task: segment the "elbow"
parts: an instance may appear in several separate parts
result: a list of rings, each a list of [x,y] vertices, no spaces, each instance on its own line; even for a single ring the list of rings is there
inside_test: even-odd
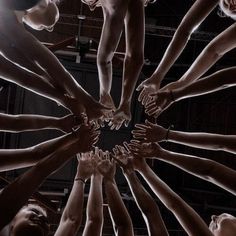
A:
[[[103,53],[99,53],[97,57],[97,66],[100,68],[108,68],[112,63],[113,53],[109,54],[111,55]]]
[[[79,227],[81,223],[81,218],[76,216],[68,215],[63,217],[63,221],[66,222],[67,225],[70,225],[70,227],[76,230],[78,227],[79,229]]]

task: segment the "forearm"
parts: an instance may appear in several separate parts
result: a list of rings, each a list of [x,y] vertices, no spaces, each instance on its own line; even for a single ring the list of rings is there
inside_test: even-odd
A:
[[[17,180],[10,184],[5,188],[4,188],[0,194],[0,210],[1,208],[0,217],[1,218],[0,225],[0,229],[10,222],[21,207],[26,203],[28,199],[49,174],[56,170],[63,164],[71,158],[74,153],[75,155],[77,148],[78,143],[74,143],[66,148],[59,149],[54,153],[50,155],[42,160],[36,165],[19,177],[18,176]],[[13,204],[8,204],[10,202]],[[17,196],[17,199],[14,197]]]
[[[142,56],[140,56],[136,58],[126,56],[124,64],[124,72],[122,84],[122,92],[121,96],[120,105],[121,106],[128,103],[130,105],[134,89],[143,65],[143,60]]]
[[[210,13],[216,6],[219,2],[216,0],[210,0],[206,2],[207,1],[201,0],[197,0],[185,15],[177,29],[161,61],[153,75],[154,77],[159,78],[162,80],[172,65],[173,65],[184,49],[191,35],[196,27],[201,24],[201,23]]]
[[[202,179],[217,185],[230,192],[235,195],[236,193],[236,185],[234,180],[236,179],[236,171],[233,170],[221,164],[211,160],[194,156],[178,153],[171,152],[166,150],[164,150],[161,155],[158,156],[158,159],[173,165],[189,173]]]
[[[230,68],[224,69],[217,72],[211,75],[201,79],[193,83],[188,86],[180,88],[177,89],[172,91],[175,101],[178,101],[186,98],[193,97],[210,93],[225,89],[236,85],[236,67],[232,67]]]
[[[8,149],[4,149],[0,150],[0,171],[6,171],[19,168],[23,168],[28,167],[34,165],[39,161],[56,150],[57,149],[63,146],[74,139],[75,135],[71,133],[72,134],[67,134],[61,137],[56,138],[39,144],[29,148],[21,149],[13,149],[15,150]]]
[[[168,140],[172,142],[183,144],[194,147],[199,148],[211,150],[221,151],[225,151],[233,153],[236,153],[236,136],[234,135],[226,135],[207,133],[191,133],[176,131],[169,131]]]
[[[129,214],[123,202],[118,189],[116,185],[115,181],[106,180],[104,181],[105,187],[105,191],[107,198],[109,209],[111,213],[112,217],[113,220],[115,224],[115,228],[117,228],[117,235],[120,236],[129,236],[133,235],[133,231],[132,222],[130,218]]]
[[[182,76],[180,80],[176,82],[176,84],[172,87],[171,85],[171,89],[179,88],[190,84],[194,81],[195,81],[200,77],[217,61],[226,53],[234,48],[236,44],[232,37],[235,37],[236,31],[236,24],[233,24],[232,26],[228,28],[211,41],[201,53],[185,74]]]
[[[85,185],[82,181],[78,180],[75,178],[72,190],[71,191],[70,195],[65,208],[61,217],[60,223],[58,228],[55,234],[55,236],[71,236],[76,235],[76,234],[79,229],[81,222],[83,214],[84,194],[84,189]]]
[[[101,175],[96,173],[97,174],[92,175],[91,179],[90,190],[87,207],[87,215],[86,224],[83,232],[83,236],[99,236],[102,234],[103,216],[103,205],[102,184],[102,177]]]
[[[163,221],[158,207],[154,200],[150,195],[144,188],[137,177],[134,171],[133,172],[124,174],[131,190],[136,203],[141,211],[146,223],[148,230],[149,235],[152,236],[161,236],[168,235],[168,234],[167,230]]]
[[[0,117],[0,130],[7,131],[15,132],[24,131],[29,131],[45,129],[60,129],[60,119],[55,117],[36,115],[15,115],[1,114]]]
[[[140,172],[153,191],[162,202],[175,216],[188,234],[189,235],[199,235],[208,236],[212,235],[206,225],[196,212],[187,204],[174,192],[160,179],[157,177],[150,167],[147,167]]]

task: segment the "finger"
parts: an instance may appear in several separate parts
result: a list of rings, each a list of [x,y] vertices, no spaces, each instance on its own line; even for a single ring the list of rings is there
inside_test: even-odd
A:
[[[136,135],[138,134],[132,136],[137,139],[145,139],[146,137],[146,135],[145,134],[141,135]]]
[[[139,90],[143,89],[144,86],[142,82],[136,89],[136,91],[141,91]]]
[[[145,121],[145,125],[146,124],[152,128],[156,125],[155,124],[146,119]]]
[[[125,165],[121,162],[123,161],[121,161],[115,156],[111,154],[112,161],[113,160],[115,160],[119,165],[123,167]]]
[[[119,153],[120,152],[116,149],[118,148],[113,148],[112,150],[115,155],[118,155]]]
[[[122,121],[118,123],[115,129],[118,130],[119,130],[122,124],[123,124],[123,119]]]
[[[145,107],[145,105],[148,101],[150,99],[149,94],[145,94],[144,98],[143,96],[142,105],[144,105]]]
[[[161,111],[160,107],[156,107],[151,109],[145,110],[146,114],[150,115],[149,116],[153,115],[159,111],[160,109]]]
[[[138,101],[141,102],[146,94],[145,88],[144,87],[140,93],[139,98],[138,96]]]
[[[145,107],[147,109],[154,106],[158,106],[156,105],[156,101],[152,101],[152,102],[146,104]]]
[[[125,120],[124,124],[126,128],[127,126],[128,128],[130,121],[130,120]]]
[[[130,145],[126,142],[123,142],[123,144],[127,152],[130,153],[129,146]]]

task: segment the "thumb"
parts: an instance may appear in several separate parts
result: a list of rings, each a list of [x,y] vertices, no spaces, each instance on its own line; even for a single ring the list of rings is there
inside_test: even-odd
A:
[[[145,121],[145,125],[146,124],[152,127],[155,125],[146,119]]]
[[[138,91],[142,90],[144,86],[142,82],[136,89],[136,91]]]

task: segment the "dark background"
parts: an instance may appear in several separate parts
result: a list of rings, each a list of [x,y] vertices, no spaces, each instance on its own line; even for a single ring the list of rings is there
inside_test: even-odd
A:
[[[73,38],[67,46],[60,46],[56,54],[65,66],[82,86],[98,100],[99,87],[96,63],[96,52],[103,21],[101,9],[97,9],[93,12],[89,11],[88,7],[77,0],[64,0],[59,5],[61,16],[52,33],[44,32],[31,32],[42,42],[48,46]],[[236,134],[236,119],[235,89],[232,88],[212,94],[185,100],[177,103],[169,109],[158,118],[158,124],[167,127],[173,123],[176,130],[228,134]],[[158,175],[175,191],[201,215],[208,224],[211,215],[226,212],[236,215],[235,200],[234,196],[215,186],[183,172],[172,166],[158,161],[149,163]],[[152,73],[158,64],[175,30],[182,18],[194,1],[159,0],[155,3],[146,7],[145,62],[138,84]],[[37,114],[59,116],[65,115],[66,111],[55,103],[0,79],[0,108],[1,112],[13,114]],[[222,18],[217,15],[218,9],[215,9],[194,33],[183,53],[169,72],[162,85],[180,78],[182,74],[186,71],[197,56],[213,37],[234,22],[228,18]],[[57,226],[60,215],[68,197],[76,170],[77,160],[73,159],[62,169],[48,178],[39,190],[41,194],[38,198],[49,208],[52,224],[52,232]],[[133,118],[129,128],[122,127],[119,131],[112,131],[107,127],[102,129],[99,145],[103,150],[110,150],[115,145],[131,139],[131,131],[136,123],[143,122],[146,117],[142,107],[137,101],[138,95],[135,91],[133,98],[132,114]],[[30,132],[18,134],[0,133],[0,143],[2,148],[18,148],[28,147],[62,134],[61,132],[51,131]],[[144,222],[134,202],[126,182],[119,170],[117,174],[117,181],[122,196],[131,215],[135,229],[135,235],[147,235]],[[232,168],[236,168],[236,158],[231,154],[202,150],[169,143],[165,143],[161,145],[169,150],[191,154],[215,160]],[[120,97],[121,87],[122,62],[124,51],[124,43],[123,36],[114,60],[114,73],[112,95],[117,105]],[[159,201],[155,198],[160,207],[163,218],[171,235],[185,235],[181,227],[172,214],[167,211]],[[220,69],[234,65],[235,50],[228,53],[209,70],[208,74]],[[104,206],[105,214],[104,235],[112,235],[111,226],[107,212],[108,207]],[[23,172],[20,170],[1,173],[2,177],[11,180]],[[84,20],[78,20],[79,16],[83,16]],[[5,187],[5,182],[1,181],[1,186]],[[86,193],[89,189],[87,184]]]

